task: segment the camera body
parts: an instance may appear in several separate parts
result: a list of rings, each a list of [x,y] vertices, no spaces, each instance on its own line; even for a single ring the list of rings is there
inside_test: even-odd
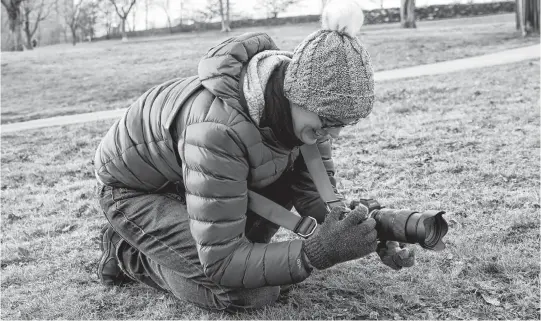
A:
[[[378,239],[388,241],[396,241],[404,243],[417,244],[426,249],[437,251],[445,250],[445,244],[441,241],[448,231],[448,225],[443,217],[444,211],[431,210],[420,212],[409,210],[400,210],[384,208],[375,199],[361,199],[351,203],[349,208],[353,209],[360,204],[368,208],[369,217],[374,218],[376,222],[376,228],[378,235]]]

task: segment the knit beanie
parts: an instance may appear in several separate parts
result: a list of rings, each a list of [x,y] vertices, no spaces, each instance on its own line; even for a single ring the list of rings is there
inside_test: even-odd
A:
[[[293,103],[302,108],[315,113],[319,116],[334,120],[341,120],[346,119],[353,122],[365,117],[371,112],[374,101],[374,86],[373,71],[370,57],[366,49],[356,36],[364,21],[364,16],[358,0],[330,0],[324,10],[322,16],[322,29],[311,34],[298,45],[294,52],[292,60],[286,73],[284,86],[285,96]]]

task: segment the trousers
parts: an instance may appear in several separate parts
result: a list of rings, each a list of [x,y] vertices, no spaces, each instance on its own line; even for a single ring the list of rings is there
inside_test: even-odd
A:
[[[170,293],[179,299],[187,301],[205,309],[232,312],[242,310],[259,308],[273,303],[278,299],[281,287],[273,286],[251,289],[226,287],[214,283],[204,274],[202,265],[199,260],[195,242],[191,236],[183,186],[171,184],[159,192],[155,193],[120,187],[98,184],[98,196],[101,207],[109,223],[124,241],[117,247],[117,258],[121,269],[132,279],[157,289]],[[268,243],[280,227],[248,210],[245,235],[251,242]],[[282,177],[276,182],[257,192],[289,210],[293,207],[286,176]]]

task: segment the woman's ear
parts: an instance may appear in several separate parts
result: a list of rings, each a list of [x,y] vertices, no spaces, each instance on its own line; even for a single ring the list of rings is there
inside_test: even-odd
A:
[[[295,134],[303,143],[308,144],[314,144],[317,140],[317,136],[315,131],[321,128],[321,122],[318,115],[313,112],[307,110],[295,104],[291,103],[291,111],[294,130]]]
[[[315,113],[307,110],[293,103],[290,103],[291,106],[291,110],[293,121],[303,125],[309,125],[315,127],[321,126],[321,122],[318,115]]]

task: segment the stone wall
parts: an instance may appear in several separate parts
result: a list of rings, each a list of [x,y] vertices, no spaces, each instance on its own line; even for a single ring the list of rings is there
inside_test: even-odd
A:
[[[506,13],[511,13],[515,11],[515,1],[511,2],[499,2],[489,3],[467,4],[437,5],[416,8],[415,12],[417,21],[432,20],[487,15]],[[400,22],[400,8],[391,8],[389,9],[374,10],[365,12],[365,24],[372,24],[396,22]]]

